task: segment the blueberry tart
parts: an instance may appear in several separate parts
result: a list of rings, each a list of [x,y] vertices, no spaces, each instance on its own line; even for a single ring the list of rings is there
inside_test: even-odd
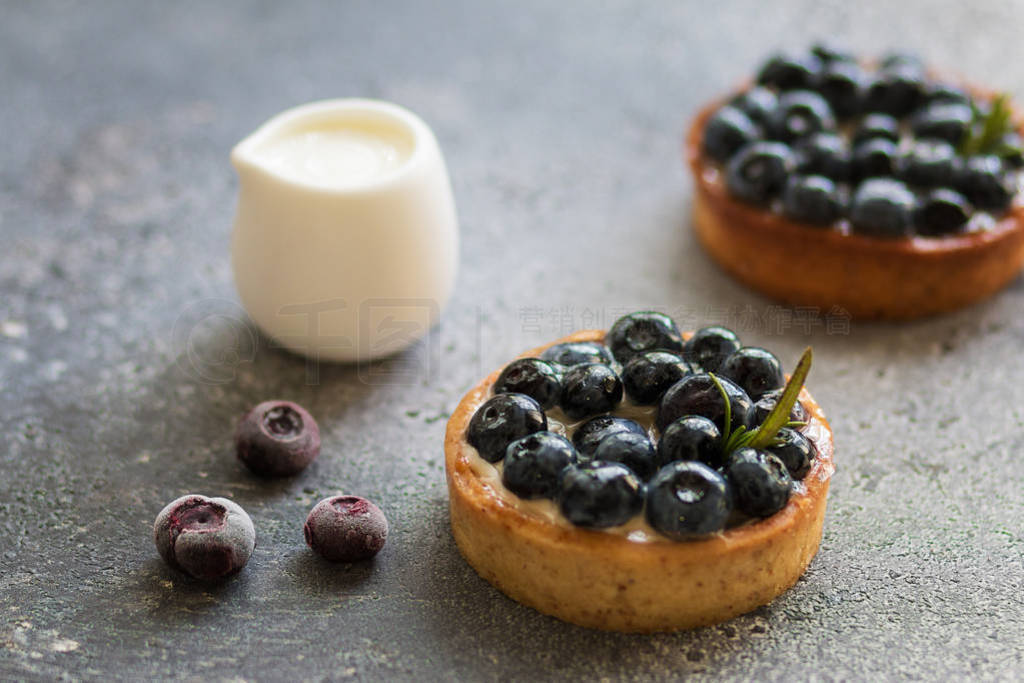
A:
[[[909,319],[954,310],[992,295],[1018,276],[1024,261],[1024,217],[1021,121],[1006,96],[938,77],[910,55],[894,54],[869,62],[820,45],[802,54],[769,58],[748,86],[706,106],[697,116],[686,137],[684,154],[695,178],[694,225],[699,240],[715,261],[739,280],[769,296],[794,305],[843,309],[855,318]]]
[[[463,556],[481,576],[512,598],[539,611],[581,626],[624,632],[670,631],[718,623],[766,604],[793,585],[806,569],[820,543],[833,460],[832,432],[823,412],[803,386],[810,364],[810,349],[788,376],[770,351],[742,345],[735,334],[719,326],[681,334],[670,317],[643,311],[623,317],[608,331],[586,330],[528,352],[483,380],[463,398],[447,424],[445,450],[452,533]],[[509,384],[508,376],[528,366],[531,380]]]

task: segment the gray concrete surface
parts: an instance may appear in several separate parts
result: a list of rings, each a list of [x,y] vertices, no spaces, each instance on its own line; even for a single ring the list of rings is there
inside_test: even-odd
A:
[[[941,68],[971,74],[1024,97],[1020,3],[826,2],[466,2],[235,3],[3,2],[0,14],[0,679],[413,680],[651,679],[686,676],[755,680],[1013,679],[1024,671],[1024,537],[1022,279],[992,300],[957,314],[905,325],[858,324],[781,309],[725,278],[698,249],[689,230],[690,185],[678,156],[683,126],[701,102],[744,77],[771,48],[834,34],[867,53],[895,46],[918,50]],[[833,420],[839,455],[823,544],[809,572],[793,590],[766,608],[717,627],[677,635],[627,636],[586,631],[540,615],[490,589],[460,558],[449,535],[441,444],[446,417],[470,383],[520,350],[575,328],[607,325],[616,314],[639,307],[660,307],[691,325],[723,321],[792,364],[808,342],[817,350],[810,385]],[[366,367],[311,367],[252,333],[238,309],[226,257],[237,182],[226,158],[231,146],[273,113],[308,100],[351,95],[386,98],[415,109],[435,128],[448,159],[461,216],[463,243],[459,290],[441,325],[425,343],[391,363]],[[259,530],[258,548],[243,575],[215,588],[190,582],[162,565],[149,538],[152,519],[167,500],[192,492],[231,496],[250,512]],[[304,475],[282,482],[255,481],[233,459],[231,436],[236,416],[268,396],[303,402],[321,422],[324,454]],[[314,501],[338,490],[372,497],[388,513],[394,531],[382,554],[370,565],[332,567],[310,556],[300,526]]]

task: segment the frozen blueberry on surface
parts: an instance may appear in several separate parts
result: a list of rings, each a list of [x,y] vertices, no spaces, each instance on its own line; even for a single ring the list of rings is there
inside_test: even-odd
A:
[[[706,417],[691,415],[676,419],[664,429],[658,442],[657,452],[659,465],[663,466],[675,461],[699,461],[716,468],[722,465],[722,453],[721,434],[716,424]]]
[[[601,415],[588,420],[575,429],[572,436],[573,443],[581,460],[590,460],[601,442],[610,435],[621,432],[630,432],[640,435],[646,436],[647,432],[642,425],[635,421],[627,418],[608,415]]]
[[[769,137],[789,143],[819,132],[836,128],[834,115],[827,101],[818,93],[807,90],[798,90],[783,94],[779,99],[778,107],[772,112],[766,127]]]
[[[609,412],[617,406],[623,397],[623,386],[619,377],[610,366],[602,364],[573,365],[564,375],[560,404],[562,411],[573,420],[578,420],[598,414]]]
[[[622,377],[625,394],[636,405],[649,405],[657,403],[666,390],[685,376],[694,373],[695,369],[678,354],[665,351],[649,351],[633,357],[623,368]]]
[[[594,453],[594,460],[598,461],[622,463],[631,469],[642,481],[646,481],[654,474],[658,467],[656,451],[653,444],[647,436],[628,431],[611,434],[603,439]]]
[[[793,175],[787,182],[782,201],[782,210],[784,215],[793,220],[817,226],[830,226],[841,217],[843,206],[836,183],[827,177],[819,175]]]
[[[972,212],[969,204],[965,197],[959,193],[949,189],[940,188],[932,191],[921,199],[914,212],[913,219],[915,232],[922,235],[933,236],[939,236],[955,233],[964,228],[968,222]]]
[[[536,400],[543,409],[553,408],[558,402],[561,389],[561,376],[557,368],[550,363],[536,358],[525,358],[513,361],[504,368],[494,385],[494,394],[513,393],[525,394]]]
[[[780,361],[774,354],[760,347],[742,347],[725,359],[718,371],[721,376],[730,379],[755,401],[768,392],[783,387],[784,377]]]
[[[641,511],[644,501],[643,486],[636,474],[628,466],[615,462],[592,461],[588,463],[569,468],[563,476],[560,489],[559,506],[563,515],[575,525],[588,528],[606,528],[624,524]]]
[[[754,405],[754,417],[753,419],[755,426],[762,424],[769,414],[774,408],[783,392],[782,388],[763,394]],[[796,422],[805,423],[809,421],[809,415],[801,402],[798,400],[791,410],[789,418],[791,422]]]
[[[824,176],[834,181],[844,181],[849,178],[851,170],[851,155],[849,147],[844,138],[833,132],[821,132],[803,139],[798,142],[794,149],[797,160],[796,171],[804,175],[817,175]]]
[[[766,87],[755,86],[741,93],[732,100],[731,105],[745,113],[754,123],[762,126],[766,124],[771,113],[778,106],[778,98],[774,91]]]
[[[153,530],[155,544],[160,555],[170,566],[195,578],[205,580],[216,580],[235,574],[246,565],[255,547],[255,529],[249,516],[237,503],[224,498],[212,498],[190,493],[166,505],[156,518]]]
[[[275,477],[292,476],[307,467],[320,453],[321,441],[318,426],[308,412],[296,403],[276,400],[260,403],[243,416],[238,425],[235,436],[236,454],[240,461],[254,473],[261,476]]]
[[[955,186],[975,207],[988,211],[1003,213],[1010,206],[1014,193],[1004,175],[1001,161],[995,154],[970,157],[958,175]]]
[[[915,195],[900,181],[884,178],[872,178],[864,181],[857,189],[852,199],[850,211],[851,222],[855,232],[872,236],[896,238],[906,236],[911,228],[912,212],[916,203]]]
[[[541,359],[550,362],[567,367],[580,364],[595,363],[611,364],[615,361],[610,351],[605,345],[594,342],[566,342],[548,347],[541,355]]]
[[[703,463],[692,461],[678,461],[662,467],[647,486],[646,519],[653,528],[670,538],[686,540],[708,535],[724,530],[732,510],[732,498],[728,483],[723,476]]]
[[[388,521],[378,506],[361,496],[339,495],[321,500],[310,512],[302,529],[307,545],[324,559],[334,562],[356,562],[370,559],[376,555],[384,545],[389,531]]]
[[[502,481],[507,488],[521,498],[528,499],[555,497],[562,474],[567,467],[576,462],[576,453],[574,447],[565,437],[549,432],[537,432],[511,443],[506,452],[502,474]]]
[[[776,54],[767,60],[758,73],[757,82],[760,85],[773,87],[783,91],[811,87],[822,67],[821,60],[811,54],[794,56],[782,54]]]
[[[496,462],[502,459],[510,443],[529,434],[547,430],[547,420],[544,412],[536,400],[523,394],[510,393],[496,395],[483,404],[471,418],[467,431],[467,440],[487,462]]]
[[[725,183],[730,193],[742,201],[757,205],[766,205],[782,192],[788,175],[796,165],[796,159],[790,148],[781,142],[764,141],[753,143],[742,148],[731,158],[726,168]]]
[[[687,340],[684,350],[684,358],[706,372],[715,372],[725,358],[742,346],[740,340],[734,332],[724,327],[718,326],[708,326],[698,330]]]
[[[817,452],[815,445],[799,431],[784,427],[776,434],[776,443],[765,450],[780,459],[785,466],[792,479],[797,480],[803,479],[809,471],[814,458]]]
[[[719,388],[721,386],[729,400],[732,430],[742,426],[752,428],[753,403],[749,395],[732,381],[724,377],[711,378],[711,375],[703,373],[689,376],[675,384],[666,392],[659,405],[657,420],[659,429],[663,431],[675,420],[688,415],[696,415],[706,417],[715,423],[720,432],[724,431],[726,402]]]
[[[625,363],[638,354],[651,350],[682,351],[683,341],[681,333],[672,319],[664,314],[652,311],[641,311],[621,317],[613,324],[607,335],[606,342],[615,358],[621,363]]]
[[[788,502],[792,481],[787,468],[779,458],[767,452],[748,448],[741,448],[732,453],[725,467],[725,474],[731,485],[734,495],[734,504],[741,512],[754,517],[767,517],[781,510]]]
[[[758,139],[761,133],[758,127],[744,112],[737,108],[727,105],[715,112],[708,120],[705,126],[703,136],[703,147],[705,154],[711,158],[724,163],[741,147]]]

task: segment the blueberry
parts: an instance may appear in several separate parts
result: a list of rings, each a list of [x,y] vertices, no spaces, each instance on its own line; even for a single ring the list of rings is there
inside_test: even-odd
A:
[[[971,106],[972,99],[963,89],[949,84],[941,83],[929,83],[924,90],[924,105],[929,106],[935,104],[942,103],[961,104]]]
[[[721,326],[710,326],[699,329],[687,340],[684,350],[685,359],[699,368],[706,372],[715,372],[727,356],[742,346],[740,340],[734,332]]]
[[[602,344],[594,342],[566,342],[548,347],[540,356],[542,360],[555,363],[566,367],[589,363],[599,363],[610,364],[615,361],[608,348]]]
[[[822,66],[820,60],[813,55],[789,56],[781,54],[773,55],[762,67],[757,77],[757,84],[773,87],[783,91],[810,87],[814,81]]]
[[[632,420],[618,416],[603,415],[588,420],[576,428],[572,435],[572,440],[581,460],[591,460],[600,442],[610,435],[622,432],[630,432],[645,436],[648,434],[642,425]]]
[[[547,420],[544,412],[536,400],[523,394],[497,394],[483,404],[476,412],[470,421],[467,431],[467,439],[470,445],[476,448],[482,458],[492,463],[499,461],[504,457],[508,444],[529,434],[547,430]]]
[[[765,449],[770,453],[778,458],[785,466],[791,477],[795,480],[802,480],[809,471],[817,450],[813,443],[799,431],[784,427],[776,434],[776,444]]]
[[[844,138],[836,133],[828,132],[821,132],[800,140],[794,149],[797,160],[796,170],[799,174],[824,176],[838,182],[844,181],[849,178],[851,170],[851,157],[849,148]]]
[[[925,138],[942,140],[954,145],[958,145],[962,142],[970,127],[973,119],[973,114],[969,105],[954,103],[937,103],[922,110],[914,116],[911,126],[914,135],[918,138]]]
[[[761,425],[775,406],[782,395],[784,389],[779,389],[763,394],[757,401],[754,406],[754,425]],[[807,423],[809,420],[809,415],[801,402],[798,399],[791,410],[789,418],[791,422]]]
[[[1013,198],[1013,192],[1003,173],[1001,161],[996,155],[970,157],[959,174],[954,186],[979,209],[996,212],[1002,212],[1008,209]]]
[[[303,527],[305,541],[310,548],[325,559],[334,562],[356,562],[370,559],[380,551],[388,537],[389,526],[384,513],[372,502],[361,497],[349,495],[339,495],[321,500],[309,513]]]
[[[859,112],[863,96],[862,92],[866,79],[863,71],[857,63],[844,61],[832,63],[826,66],[816,82],[815,89],[825,98],[836,117],[846,119],[853,116]]]
[[[297,404],[285,401],[267,401],[257,405],[242,417],[237,427],[235,435],[236,455],[241,462],[254,473],[261,476],[290,476],[298,473],[306,467],[319,455],[321,444],[319,429],[315,421],[306,410]]]
[[[559,497],[559,506],[562,513],[570,522],[578,526],[590,528],[606,528],[624,524],[641,511],[644,499],[642,485],[634,472],[623,464],[595,461],[569,468],[562,478]]]
[[[197,579],[210,580],[220,579],[236,573],[246,565],[255,547],[255,531],[249,515],[233,501],[223,498],[208,498],[202,495],[190,494],[179,498],[167,505],[157,516],[153,528],[154,539],[158,552],[168,565]]]
[[[779,142],[757,142],[742,148],[736,153],[727,166],[725,179],[727,187],[732,194],[743,201],[764,206],[781,193],[788,175],[795,165],[795,158],[789,147]]]
[[[957,153],[952,146],[943,141],[919,140],[904,154],[897,159],[896,168],[898,177],[908,184],[923,187],[949,186],[953,181],[958,161]]]
[[[724,106],[708,119],[704,129],[703,138],[703,149],[706,155],[715,160],[725,162],[741,147],[760,138],[760,130],[744,112],[735,107],[729,106]]]
[[[858,187],[852,199],[850,213],[851,222],[854,230],[863,234],[881,237],[901,237],[907,235],[911,226],[912,212],[915,206],[915,196],[901,181],[883,178],[873,178],[865,181]]]
[[[852,158],[852,169],[854,178],[858,180],[888,176],[894,173],[897,154],[896,144],[886,139],[880,138],[874,138],[861,143],[854,148]]]
[[[748,448],[741,448],[732,453],[725,467],[725,473],[733,491],[735,506],[744,513],[753,517],[767,517],[781,510],[788,503],[792,482],[786,467],[778,457],[767,452]]]
[[[697,374],[688,376],[674,385],[666,392],[659,405],[657,420],[658,428],[663,432],[668,425],[681,417],[689,415],[697,415],[709,418],[714,422],[720,431],[724,431],[725,401],[722,394],[710,375],[706,374]],[[743,389],[727,378],[716,377],[728,396],[731,413],[731,428],[734,430],[740,426],[751,427],[753,402]]]
[[[806,90],[799,90],[785,93],[780,97],[778,106],[771,114],[766,128],[770,138],[789,143],[821,131],[835,129],[834,115],[827,101],[819,94]]]
[[[665,465],[675,461],[699,461],[716,468],[722,465],[722,453],[721,434],[716,424],[704,416],[688,415],[673,421],[664,429],[658,442],[657,451],[659,465]]]
[[[621,401],[623,394],[622,382],[613,369],[603,364],[575,365],[564,374],[563,388],[560,400],[560,407],[567,416],[574,420],[578,420],[594,415],[611,411]]]
[[[875,113],[866,115],[854,131],[852,139],[854,145],[873,139],[880,138],[886,139],[894,143],[898,143],[900,139],[900,129],[899,122],[893,117],[886,114]]]
[[[914,212],[913,219],[915,231],[919,234],[929,236],[939,236],[954,233],[962,229],[970,219],[971,209],[965,197],[957,192],[943,188],[934,190],[923,198]]]
[[[571,443],[562,436],[549,432],[536,432],[513,442],[508,446],[504,460],[502,475],[502,481],[507,488],[522,499],[555,498],[564,469],[576,462],[576,453]]]
[[[758,347],[743,347],[727,357],[720,367],[718,372],[722,376],[732,380],[755,401],[768,392],[783,387],[785,382],[781,364],[776,356],[765,349]]]
[[[921,77],[925,72],[925,66],[923,60],[916,54],[904,52],[893,52],[884,56],[879,63],[879,69],[884,72],[897,71],[907,71]]]
[[[551,363],[535,358],[526,358],[514,361],[505,367],[496,381],[494,387],[494,394],[513,393],[525,394],[536,400],[543,410],[551,408],[558,404],[561,388],[561,374]]]
[[[647,521],[654,529],[671,538],[684,540],[711,534],[724,530],[732,510],[732,498],[729,485],[722,475],[702,463],[693,461],[679,461],[664,466],[648,484],[646,514]]]
[[[772,111],[778,106],[778,97],[773,91],[765,87],[755,86],[739,94],[731,101],[731,105],[745,113],[754,123],[762,126],[766,124]]]
[[[621,463],[627,466],[643,481],[650,479],[658,468],[658,460],[654,446],[648,436],[626,431],[612,434],[601,441],[593,456],[596,461]]]
[[[810,50],[811,54],[819,59],[826,67],[838,62],[855,62],[856,60],[852,53],[842,47],[826,42],[818,41],[813,44]]]
[[[626,396],[635,404],[640,405],[656,404],[667,389],[685,376],[696,371],[681,355],[664,351],[648,351],[633,357],[624,367],[622,373],[622,380]]]
[[[635,355],[652,350],[680,351],[684,348],[682,336],[674,321],[666,315],[651,311],[644,311],[630,314],[619,318],[609,330],[606,342],[618,362],[626,363]]]
[[[924,85],[921,75],[913,69],[895,67],[890,70],[877,74],[874,79],[867,87],[862,105],[863,110],[869,112],[880,112],[899,117],[903,117],[915,109],[923,98]]]
[[[842,215],[842,204],[836,184],[829,178],[818,175],[801,176],[795,175],[789,178],[782,198],[782,210],[784,215],[794,220],[814,225],[828,226],[834,223]]]
[[[1024,166],[1024,143],[1018,133],[1011,132],[1004,135],[1000,140],[998,156],[1008,168],[1019,169]]]

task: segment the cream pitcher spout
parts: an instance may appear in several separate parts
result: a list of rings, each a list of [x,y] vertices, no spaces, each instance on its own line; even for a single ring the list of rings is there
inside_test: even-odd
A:
[[[453,292],[457,264],[458,232],[454,202],[446,167],[434,134],[419,117],[396,105],[362,98],[315,102],[280,113],[236,145],[230,158],[241,182],[232,239],[232,261],[238,293],[250,317],[278,345],[317,359],[343,361],[365,360],[395,353],[420,339],[435,324]]]

